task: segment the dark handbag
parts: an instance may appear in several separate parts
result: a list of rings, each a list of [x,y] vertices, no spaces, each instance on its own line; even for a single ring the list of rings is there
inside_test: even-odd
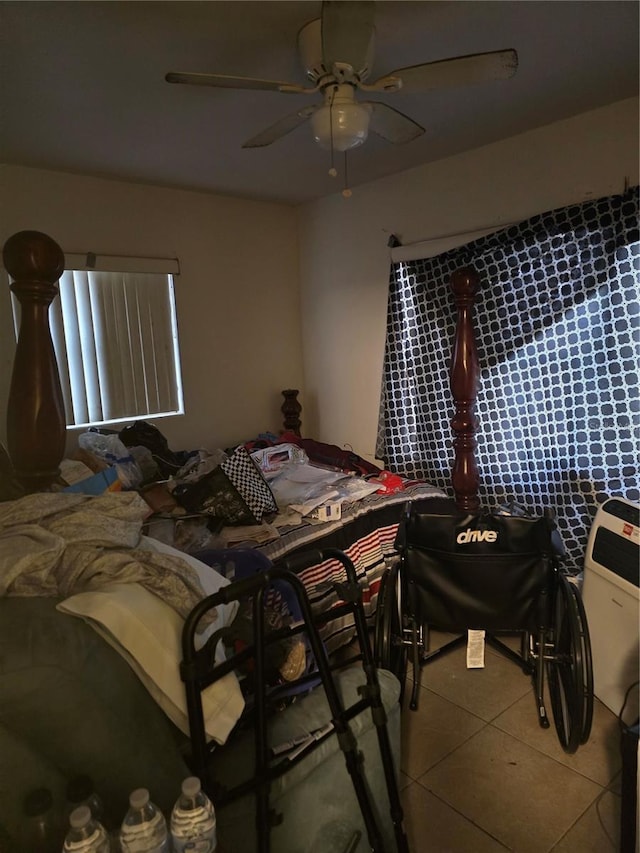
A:
[[[258,524],[266,514],[277,512],[277,506],[272,492],[262,473],[245,448],[241,446],[218,466],[195,482],[179,484],[173,489],[173,495],[178,502],[189,511],[205,514],[222,520],[225,524],[236,525]]]
[[[120,430],[119,437],[123,444],[129,448],[138,446],[148,448],[161,476],[167,478],[176,473],[187,461],[189,454],[184,452],[174,453],[170,449],[166,438],[158,428],[146,421],[140,420]]]
[[[419,619],[434,627],[447,631],[486,630],[536,630],[548,608],[547,596],[542,594],[548,583],[553,548],[549,521],[545,518],[528,518],[486,515],[437,515],[413,513],[405,521],[398,546],[403,553],[404,568]]]

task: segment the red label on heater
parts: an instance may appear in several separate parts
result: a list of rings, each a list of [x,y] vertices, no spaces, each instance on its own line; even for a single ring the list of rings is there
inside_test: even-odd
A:
[[[623,525],[622,532],[624,535],[631,536],[633,532],[633,525],[632,525],[628,523],[624,523]]]

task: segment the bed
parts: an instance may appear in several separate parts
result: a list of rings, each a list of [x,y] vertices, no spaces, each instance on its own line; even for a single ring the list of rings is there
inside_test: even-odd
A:
[[[0,747],[3,757],[0,784],[0,829],[20,850],[22,802],[26,791],[44,784],[61,807],[69,778],[87,772],[104,798],[107,822],[115,826],[123,816],[129,791],[147,785],[159,806],[168,813],[189,770],[189,741],[178,671],[180,630],[185,614],[167,603],[143,570],[142,576],[115,575],[121,582],[99,590],[81,587],[85,564],[79,570],[80,583],[62,596],[55,590],[23,587],[21,593],[6,583],[0,601]],[[21,308],[21,321],[7,410],[8,461],[5,457],[1,508],[11,520],[13,508],[49,496],[65,447],[64,409],[47,316],[64,263],[63,253],[51,238],[38,232],[19,232],[4,245],[3,259]],[[345,551],[356,565],[369,617],[375,610],[377,584],[384,568],[395,559],[394,536],[407,500],[436,501],[470,511],[478,507],[473,410],[478,372],[471,313],[479,281],[473,270],[462,270],[451,278],[458,319],[450,380],[454,399],[452,498],[426,484],[405,484],[405,490],[390,496],[373,496],[345,508],[339,520],[322,524],[296,523],[265,544],[239,537],[238,549],[253,548],[273,562],[312,549],[334,547]],[[125,493],[132,518],[134,550],[146,553],[141,562],[153,570],[184,561],[207,594],[229,581],[194,554],[176,550],[169,542],[143,536],[141,498],[136,493]],[[340,774],[340,755],[332,753],[310,761],[295,785],[280,796],[296,798],[296,809],[307,807],[321,796],[334,797],[337,809],[346,795],[336,776]],[[242,700],[234,684],[212,700],[212,737],[223,744],[231,731]],[[302,577],[314,608],[325,609],[334,603],[325,586],[337,569],[330,559],[307,569]],[[383,689],[396,756],[399,748],[398,684],[383,673]],[[288,723],[301,726],[300,714],[314,718],[320,699],[312,693],[306,706],[288,709],[275,720],[279,738],[286,735]],[[327,829],[317,822],[275,846],[282,851],[308,849]],[[298,429],[299,403],[287,390],[283,407],[285,429]],[[47,534],[60,535],[60,519],[74,514],[56,506]],[[338,646],[348,639],[348,626],[338,625],[329,641]],[[222,608],[217,616],[225,625],[235,614]],[[64,547],[76,548],[77,523]],[[370,784],[379,791],[380,779],[374,768]],[[375,736],[365,726],[361,734],[365,744]],[[229,828],[230,850],[240,848]],[[5,573],[13,553],[5,548]],[[356,691],[347,674],[344,690]],[[73,511],[84,510],[88,502],[83,498]],[[150,622],[163,628],[147,632]],[[147,652],[141,663],[139,645]],[[193,601],[182,598],[183,609]]]

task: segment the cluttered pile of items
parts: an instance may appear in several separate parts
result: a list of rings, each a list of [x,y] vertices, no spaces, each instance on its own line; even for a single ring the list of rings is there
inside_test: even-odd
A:
[[[149,505],[153,535],[187,551],[193,551],[206,547],[231,547],[248,540],[262,544],[278,537],[280,529],[301,521],[316,524],[339,519],[344,503],[352,503],[372,494],[390,494],[404,489],[403,478],[382,469],[351,451],[286,432],[278,436],[267,433],[229,449],[174,451],[170,449],[166,438],[155,426],[144,421],[137,421],[117,432],[91,429],[81,434],[73,457],[62,460],[58,487],[66,491],[97,495],[108,491],[137,490]]]

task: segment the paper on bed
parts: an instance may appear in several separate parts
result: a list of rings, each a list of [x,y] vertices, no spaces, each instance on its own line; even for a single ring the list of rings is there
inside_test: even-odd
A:
[[[300,504],[290,504],[291,508],[303,516],[307,516],[317,508],[324,505],[335,502],[338,496],[338,492],[334,489],[327,489],[318,494],[309,498],[304,502]]]
[[[336,483],[334,487],[329,487],[314,495],[301,504],[291,504],[290,508],[308,520],[324,522],[340,519],[342,504],[346,502],[355,502],[377,491],[377,486],[359,478],[347,477]]]
[[[337,472],[307,464],[300,463],[288,466],[270,483],[271,489],[279,508],[290,506],[303,515],[336,495],[335,484],[339,481],[348,477],[344,472]]]

